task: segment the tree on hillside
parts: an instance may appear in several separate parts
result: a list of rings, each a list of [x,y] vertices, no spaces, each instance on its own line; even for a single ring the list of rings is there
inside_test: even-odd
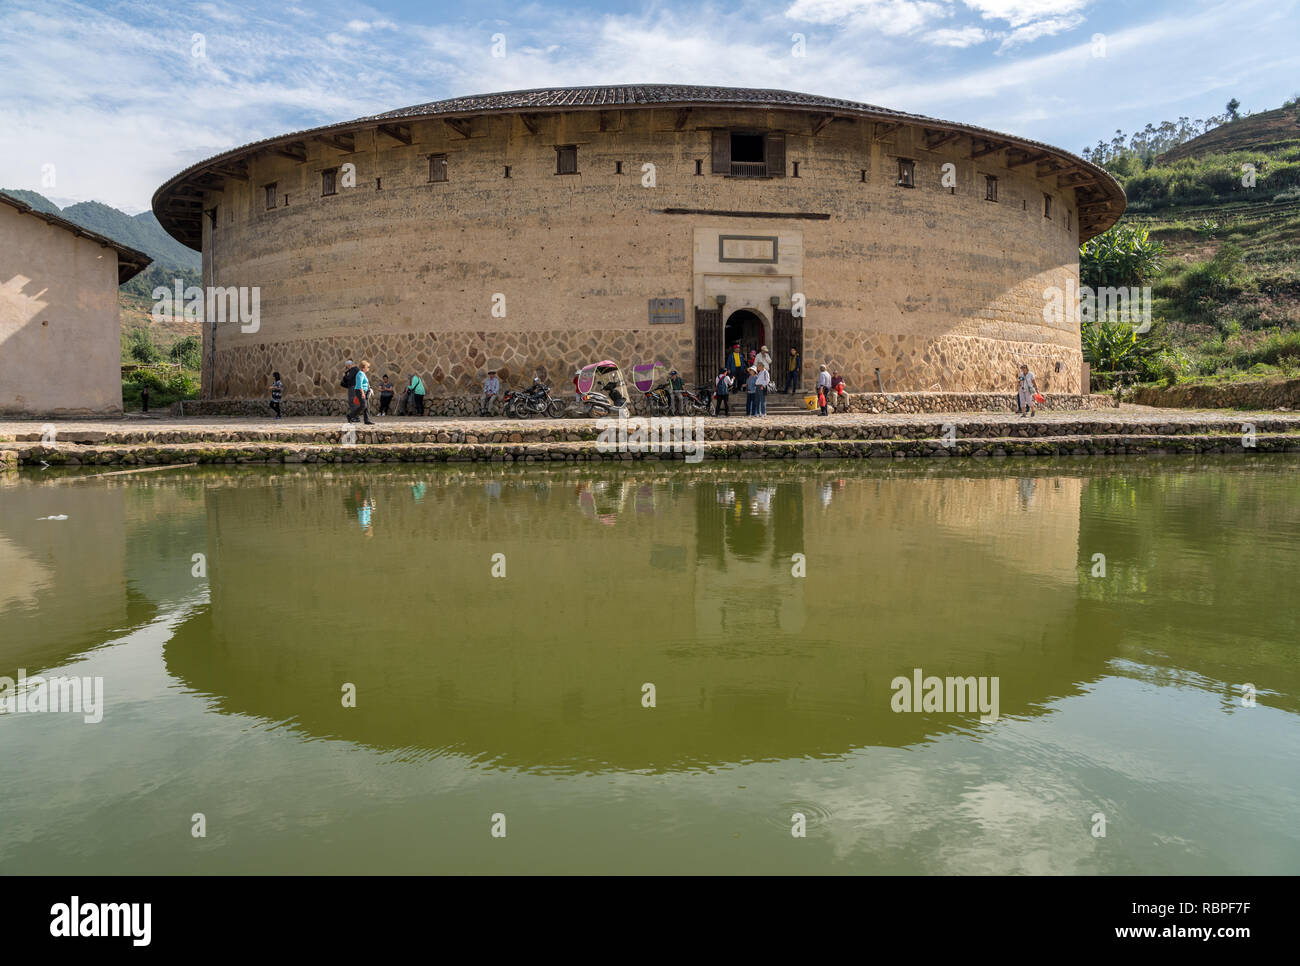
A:
[[[1234,97],[1227,103],[1226,108],[1230,121],[1235,121],[1239,119],[1239,115],[1240,101]]]
[[[148,329],[132,329],[128,336],[128,351],[132,359],[141,364],[155,364],[161,360],[161,353],[153,341],[151,334]]]

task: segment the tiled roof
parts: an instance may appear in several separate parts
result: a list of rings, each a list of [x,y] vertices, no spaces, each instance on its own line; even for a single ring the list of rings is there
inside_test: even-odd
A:
[[[684,85],[632,85],[570,88],[549,88],[479,95],[446,99],[375,115],[372,120],[395,119],[443,114],[581,107],[675,106],[691,104],[740,105],[807,108],[855,112],[865,110],[872,113],[921,118],[857,102],[781,90]]]
[[[460,117],[493,113],[539,113],[591,109],[628,109],[662,107],[724,106],[802,110],[814,113],[923,125],[1002,142],[1021,152],[1040,152],[1097,175],[1101,191],[1114,208],[1114,220],[1102,215],[1095,231],[1083,233],[1085,239],[1110,226],[1124,210],[1123,190],[1108,172],[1068,152],[1044,143],[983,128],[847,100],[782,90],[686,85],[622,85],[610,86],[546,88],[450,98],[268,138],[238,147],[185,169],[159,188],[153,199],[153,208],[164,228],[181,242],[197,249],[200,228],[198,212],[169,212],[163,204],[186,180],[222,164],[236,163],[258,150],[282,146],[311,137],[345,134],[350,130],[434,117]]]

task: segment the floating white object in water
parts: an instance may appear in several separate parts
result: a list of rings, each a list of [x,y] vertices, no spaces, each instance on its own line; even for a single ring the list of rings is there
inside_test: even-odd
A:
[[[45,517],[39,518],[37,520],[67,520],[68,516],[65,514],[61,515],[53,515]]]

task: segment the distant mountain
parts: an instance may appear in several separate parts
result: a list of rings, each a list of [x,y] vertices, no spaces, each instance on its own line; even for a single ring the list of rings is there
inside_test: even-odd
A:
[[[199,272],[201,265],[200,255],[178,242],[165,232],[151,211],[132,216],[100,202],[81,202],[62,208],[39,193],[30,190],[2,189],[8,194],[20,199],[39,211],[63,217],[84,227],[149,255],[154,261],[152,268],[184,275]]]

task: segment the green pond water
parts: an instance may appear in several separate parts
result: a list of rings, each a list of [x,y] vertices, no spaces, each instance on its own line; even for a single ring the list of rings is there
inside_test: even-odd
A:
[[[1300,873],[1300,501],[1293,458],[1170,458],[1152,460],[673,464],[172,470],[92,479],[27,471],[0,479],[0,676],[102,678],[102,721],[76,713],[0,712],[0,873],[424,873],[575,872],[1235,874]],[[997,720],[971,709],[894,710],[920,676],[970,677],[997,684]]]

